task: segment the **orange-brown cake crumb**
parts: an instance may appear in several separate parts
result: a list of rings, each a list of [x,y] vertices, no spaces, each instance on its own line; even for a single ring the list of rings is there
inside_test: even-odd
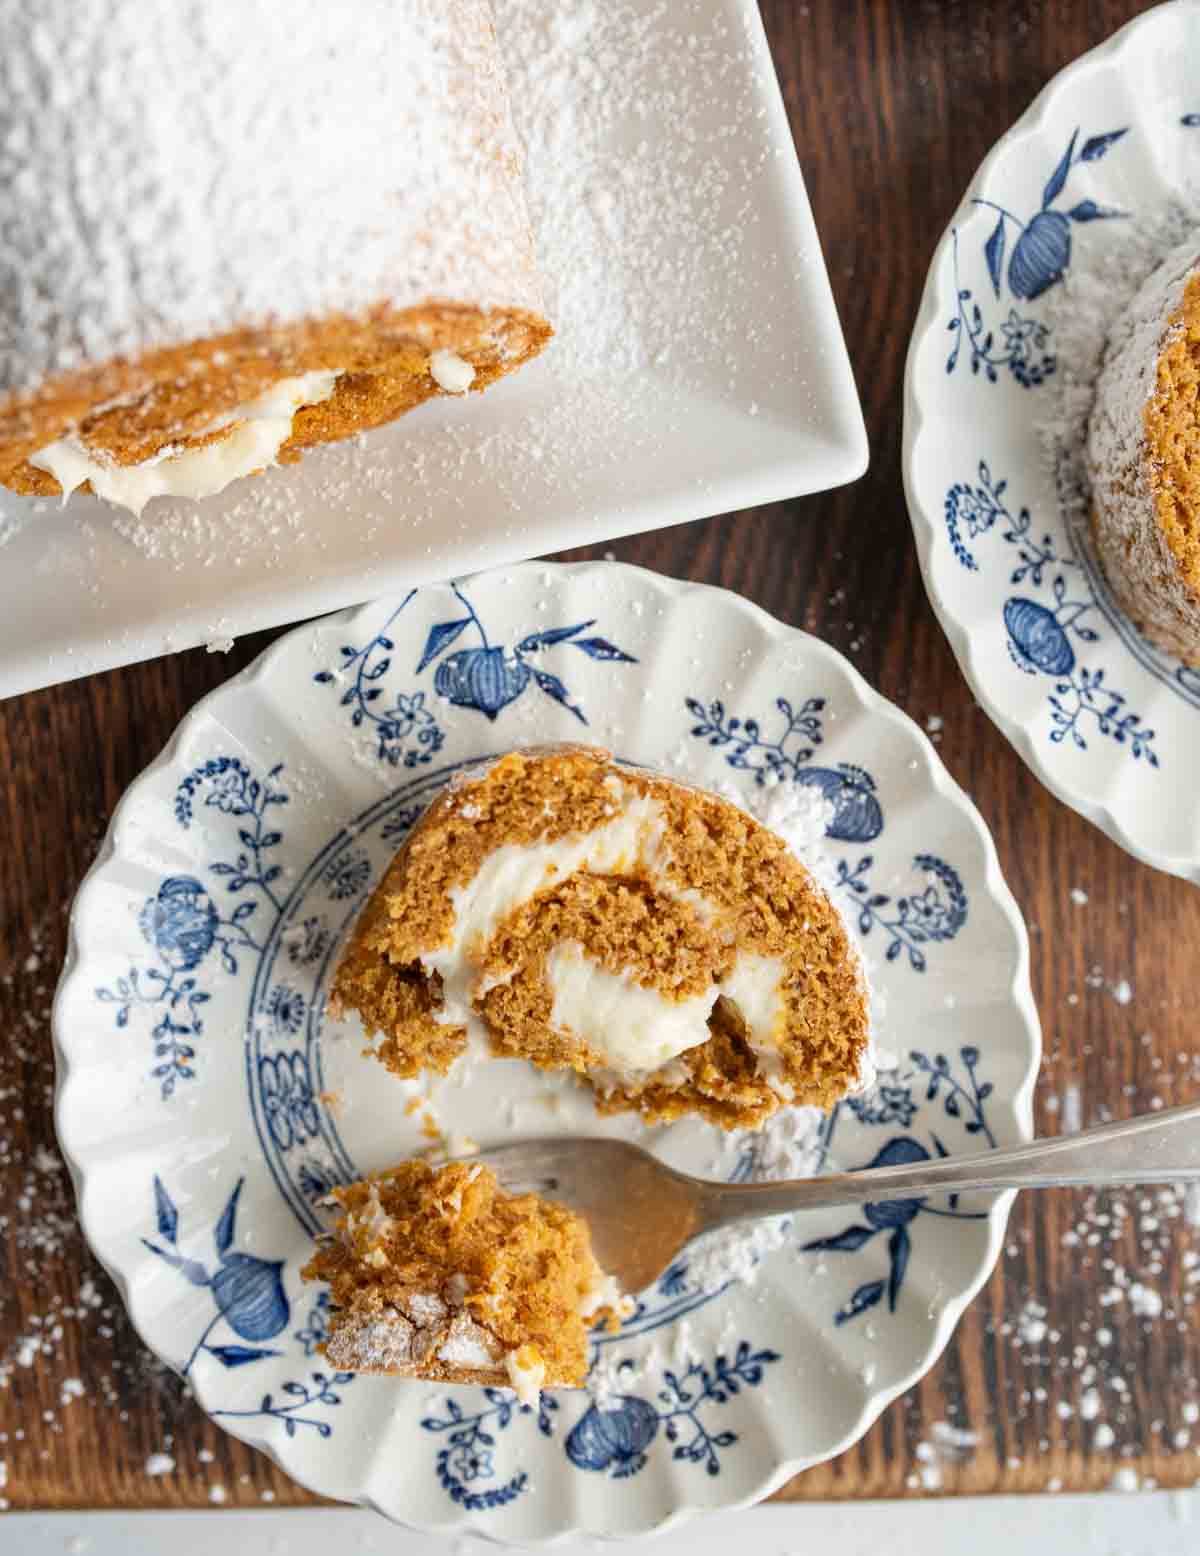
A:
[[[333,1315],[324,1352],[340,1371],[389,1373],[437,1380],[511,1386],[529,1403],[542,1385],[580,1386],[587,1372],[587,1327],[599,1317],[616,1327],[615,1293],[594,1260],[586,1221],[564,1207],[531,1194],[511,1197],[499,1188],[494,1173],[484,1165],[453,1162],[439,1169],[415,1160],[333,1192],[344,1215],[302,1271],[304,1279],[329,1283]]]
[[[358,1011],[384,1064],[401,1076],[448,1069],[476,1031],[497,1055],[525,1058],[545,1069],[571,1069],[594,1088],[601,1111],[634,1109],[657,1121],[697,1112],[726,1127],[758,1125],[785,1101],[830,1106],[858,1083],[868,1042],[867,994],[860,963],[836,908],[782,840],[728,800],[613,761],[608,753],[582,746],[515,751],[478,774],[454,781],[417,824],[364,911],[334,978],[333,1008]]]

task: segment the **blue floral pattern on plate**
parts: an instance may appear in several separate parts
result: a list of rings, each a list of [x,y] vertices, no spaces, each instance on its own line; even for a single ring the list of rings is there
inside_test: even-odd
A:
[[[1015,516],[1006,504],[1007,480],[994,478],[987,463],[980,461],[975,483],[957,482],[947,491],[944,508],[947,531],[953,553],[966,571],[977,572],[980,566],[971,544],[994,532],[1015,552],[1009,583],[1023,592],[1009,595],[1001,606],[1011,658],[1023,672],[1049,678],[1050,742],[1057,745],[1068,739],[1080,750],[1087,750],[1087,729],[1127,746],[1132,756],[1158,768],[1154,730],[1146,727],[1141,716],[1127,706],[1127,696],[1110,685],[1106,666],[1083,664],[1081,656],[1103,640],[1101,630],[1090,623],[1099,610],[1099,599],[1077,558],[1049,533],[1036,536],[1029,508],[1022,506]]]
[[[512,648],[491,641],[476,610],[460,583],[450,585],[461,612],[431,626],[413,673],[417,677],[437,662],[433,690],[452,705],[480,712],[491,722],[532,687],[568,710],[582,725],[588,722],[584,712],[560,677],[535,661],[536,657],[562,644],[597,661],[636,663],[635,659],[602,636],[589,633],[595,619],[524,633]],[[341,682],[354,667],[354,681],[341,696],[343,705],[352,706],[351,722],[356,726],[368,721],[377,727],[380,756],[396,766],[406,742],[416,729],[416,744],[404,752],[404,766],[426,763],[442,746],[444,737],[424,703],[424,690],[396,696],[390,712],[378,713],[370,705],[384,695],[376,683],[388,673],[395,644],[387,632],[415,596],[414,589],[386,621],[383,629],[362,650],[346,644],[341,650],[343,663],[337,671],[321,670],[313,676],[318,683]],[[479,639],[474,646],[447,651],[466,634]]]
[[[1200,879],[1197,849],[1200,802],[1188,781],[1200,739],[1200,670],[1150,643],[1112,597],[1093,541],[1086,464],[1089,388],[1103,359],[1104,331],[1124,307],[1143,269],[1194,226],[1198,111],[1195,89],[1200,47],[1200,14],[1182,6],[1154,8],[1053,81],[984,160],[933,257],[907,363],[904,466],[906,492],[928,594],[977,700],[1042,783],[1138,859],[1185,878]],[[1053,374],[1009,373],[999,323],[1012,309],[1023,329],[1016,355],[1028,362],[1055,358]],[[1025,230],[1035,231],[1034,264],[1011,268]],[[972,337],[993,358],[994,384],[981,357],[968,374]]]
[[[293,799],[284,762],[259,775],[242,759],[217,754],[180,781],[173,810],[177,826],[187,831],[199,802],[213,810],[211,833],[227,832],[229,849],[207,866],[212,878],[168,877],[142,909],[138,924],[163,966],[131,971],[124,983],[132,992],[150,980],[165,1006],[175,998],[187,1011],[211,1000],[213,977],[241,978],[245,961],[253,967],[251,1009],[246,1022],[251,1105],[261,1148],[276,1182],[307,1235],[323,1230],[321,1203],[334,1185],[361,1176],[323,1091],[321,1037],[323,991],[336,947],[375,878],[374,862],[394,851],[452,769],[430,766],[447,739],[432,715],[402,728],[390,680],[398,653],[395,623],[412,601],[410,594],[362,649],[342,646],[351,727],[372,726],[378,762],[413,774],[335,834],[280,896],[283,867],[271,862],[286,845],[286,829],[272,818]],[[779,1352],[743,1340],[733,1352],[664,1372],[660,1389],[588,1405],[562,1440],[574,1467],[626,1479],[644,1468],[657,1441],[714,1477],[740,1439],[734,1427],[706,1424],[710,1413],[761,1382]],[[771,719],[733,715],[719,699],[685,698],[682,710],[689,736],[716,751],[727,768],[759,785],[785,783],[814,788],[829,805],[827,841],[849,848],[884,838],[887,815],[881,786],[864,765],[813,760],[826,738],[827,696],[777,697]],[[184,1371],[204,1354],[232,1369],[282,1354],[276,1347],[211,1343],[210,1334],[223,1321],[243,1340],[278,1339],[290,1322],[281,1264],[232,1251],[240,1180],[217,1224],[217,1272],[175,1250],[177,1216],[161,1182],[155,1181],[160,1241],[145,1244],[194,1284],[211,1288],[217,1310],[196,1341]],[[931,853],[913,857],[927,884],[899,897],[873,889],[874,854],[839,858],[837,879],[865,942],[881,936],[883,960],[925,972],[929,947],[953,941],[968,922],[968,898],[958,871]],[[516,1423],[534,1416],[541,1435],[552,1435],[558,1403],[547,1395],[537,1413],[518,1406],[507,1391],[485,1390],[481,1407],[468,1409],[452,1396],[420,1425],[441,1440],[434,1469],[451,1501],[472,1513],[496,1510],[527,1492],[530,1474],[519,1465],[498,1469],[498,1445]],[[253,1407],[220,1409],[221,1416],[280,1420],[290,1436],[303,1426],[327,1436],[348,1375],[309,1369],[264,1393]],[[720,1293],[695,1282],[685,1257],[637,1305],[619,1340],[653,1332],[708,1304]],[[892,1265],[886,1288],[893,1311],[911,1252],[909,1224],[926,1206],[902,1204],[867,1207],[868,1232],[855,1229],[807,1246],[855,1252],[886,1228]],[[461,698],[461,665],[435,686],[435,695],[493,721],[530,685],[582,722],[583,708],[530,676]],[[579,647],[593,660],[636,666],[637,660],[598,636],[578,641],[596,623],[585,621],[518,637],[511,661],[559,643]],[[429,627],[413,674],[422,674],[479,616],[457,584],[451,595],[469,615]],[[317,1359],[329,1316],[325,1297],[293,1335],[306,1361]],[[875,1278],[860,1285],[836,1323],[879,1302],[886,1282]],[[892,1086],[882,1106],[911,1118],[920,1106],[908,1088]],[[916,1159],[897,1152],[929,1153],[913,1139],[890,1140],[878,1161]],[[246,899],[225,918],[216,905],[223,890]],[[167,1036],[156,1030],[153,1078],[158,1078]],[[847,1106],[859,1123],[873,1123],[857,1100]],[[928,1096],[952,1080],[937,1069]],[[195,1048],[186,1057],[186,1078],[197,1076]],[[754,1171],[752,1152],[734,1176]],[[97,989],[97,998],[114,1004],[113,990]],[[314,682],[329,685],[333,672],[317,672]],[[601,1332],[596,1354],[613,1341]]]
[[[991,200],[976,198],[972,203],[994,209],[998,218],[983,246],[983,257],[996,303],[1006,291],[1019,302],[1034,302],[1060,281],[1071,263],[1072,226],[1127,215],[1088,198],[1077,201],[1065,210],[1058,208],[1073,168],[1101,160],[1127,135],[1128,126],[1088,137],[1080,147],[1078,127],[1045,182],[1039,209],[1026,219]],[[1052,330],[1044,321],[1011,307],[997,326],[989,326],[973,290],[960,281],[958,234],[956,229],[952,238],[956,312],[947,325],[954,342],[946,364],[947,375],[955,372],[965,344],[973,372],[994,383],[1003,367],[1022,388],[1035,388],[1056,370],[1056,359],[1048,349]],[[1016,233],[1010,249],[1010,232]]]
[[[862,713],[867,697],[828,649],[793,636],[767,673],[757,660],[752,700],[717,662],[675,664],[668,685],[652,647],[666,584],[613,568],[595,597],[561,594],[543,567],[513,593],[487,579],[423,592],[315,629],[282,665],[279,648],[267,659],[306,737],[260,749],[244,679],[238,718],[219,713],[181,744],[186,765],[156,775],[152,864],[121,876],[108,953],[83,957],[71,1015],[120,1047],[120,1074],[137,1067],[139,1131],[164,1143],[151,1160],[135,1307],[150,1263],[186,1315],[167,1341],[211,1414],[320,1482],[325,1454],[342,1463],[360,1407],[386,1386],[333,1371],[320,1351],[329,1323],[328,1292],[301,1284],[297,1268],[329,1221],[329,1190],[417,1144],[420,1122],[404,1115],[405,1093],[359,1056],[358,1028],[332,1021],[325,1000],[341,942],[373,883],[448,777],[514,744],[576,737],[583,725],[632,761],[682,753],[700,781],[728,780],[749,794],[778,783],[814,789],[828,804],[826,849],[842,872],[830,888],[843,898],[876,975],[909,1011],[928,1011],[973,959],[976,894],[990,889],[956,857],[977,824],[948,801],[936,851],[897,829],[929,771],[881,750],[917,751],[916,736],[897,720],[878,746]],[[524,1529],[548,1476],[578,1476],[581,1499],[610,1484],[623,1500],[679,1462],[698,1502],[745,1496],[761,1476],[759,1414],[792,1408],[785,1379],[805,1363],[760,1287],[750,1307],[707,1260],[684,1255],[645,1293],[619,1335],[593,1334],[593,1358],[612,1388],[544,1396],[540,1410],[523,1410],[507,1390],[397,1388],[408,1492],[430,1524],[465,1517],[498,1534]],[[976,1146],[967,1072],[955,1056],[948,1080],[931,1050],[927,1075],[915,1054],[877,1090],[840,1110],[825,1147],[844,1163],[867,1161],[897,1138],[952,1152]],[[853,1272],[824,1315],[831,1337],[855,1329],[838,1315],[878,1281],[881,1328],[926,1324],[925,1306],[906,1299],[913,1270],[939,1267],[935,1228],[973,1229],[929,1206],[873,1208],[872,1235],[835,1258]],[[798,1219],[787,1234],[793,1273],[835,1254],[800,1251],[804,1243],[846,1232],[847,1218]],[[489,682],[460,661],[438,682],[438,669],[455,654],[496,648],[530,675]],[[762,1140],[748,1136],[730,1156],[735,1179],[763,1171]],[[494,1107],[463,1091],[467,1127],[486,1133]],[[739,605],[717,595],[702,620],[707,636]],[[993,1111],[986,1046],[975,1069],[980,1107]],[[208,1116],[213,1156],[181,1150]],[[641,1359],[662,1343],[673,1359],[648,1371]],[[555,676],[566,696],[538,682],[534,667]],[[1002,1103],[1006,1139],[1014,1128],[1011,1093]],[[378,1113],[385,1091],[395,1100],[392,1125]],[[312,763],[315,750],[336,776],[327,784]],[[629,589],[638,589],[649,610],[628,610]],[[118,1269],[128,1254],[106,1250]]]

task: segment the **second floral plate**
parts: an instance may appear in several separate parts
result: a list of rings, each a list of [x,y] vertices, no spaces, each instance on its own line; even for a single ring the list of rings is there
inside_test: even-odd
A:
[[[1028,1136],[1039,1037],[1028,986],[1026,937],[982,822],[913,723],[873,693],[837,653],[732,595],[612,564],[525,566],[369,606],[296,630],[187,717],[169,748],[129,790],[73,911],[71,953],[56,1003],[59,1138],[75,1175],[86,1236],[117,1281],[145,1342],[188,1377],[205,1410],[312,1488],[429,1530],[474,1528],[495,1538],[531,1542],[573,1531],[625,1536],[764,1496],[795,1471],[844,1449],[931,1364],[998,1255],[1006,1202],[901,1201],[818,1215],[688,1253],[648,1292],[620,1337],[596,1335],[590,1391],[545,1393],[540,1410],[521,1409],[510,1393],[335,1374],[320,1355],[327,1305],[299,1276],[331,1186],[427,1146],[430,1127],[454,1150],[558,1130],[619,1133],[696,1172],[745,1177],[981,1151]],[[757,801],[774,786],[822,803],[821,868],[859,938],[872,978],[885,1067],[878,1087],[824,1120],[809,1110],[785,1111],[760,1135],[596,1117],[584,1089],[500,1059],[428,1085],[399,1081],[362,1053],[361,1032],[326,1013],[326,992],[345,929],[426,802],[456,769],[516,745],[575,738],[607,745],[620,756]]]
[[[1062,439],[1087,363],[1070,353],[1119,250],[1149,245],[1200,174],[1200,6],[1168,4],[1146,14],[1057,76],[985,161],[932,264],[907,364],[904,483],[929,596],[976,697],[1045,785],[1138,857],[1174,873],[1200,879],[1200,801],[1194,776],[1200,751],[1200,674],[1147,642],[1115,605],[1092,551],[1071,452]]]

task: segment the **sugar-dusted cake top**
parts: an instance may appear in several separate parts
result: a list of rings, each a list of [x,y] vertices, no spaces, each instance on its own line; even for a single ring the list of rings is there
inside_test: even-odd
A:
[[[22,0],[0,0],[0,393],[23,391],[82,365],[266,322],[417,305],[427,299],[538,309],[539,292],[515,135],[488,0],[355,0],[353,6],[248,0],[44,0],[32,11]]]
[[[455,1161],[436,1169],[413,1159],[377,1176],[334,1190],[341,1218],[302,1273],[306,1279],[328,1281],[334,1311],[325,1354],[338,1369],[464,1381],[509,1383],[531,1404],[542,1384],[580,1384],[587,1370],[587,1330],[597,1318],[616,1324],[619,1299],[594,1259],[586,1221],[563,1206],[530,1194],[512,1196],[501,1190],[493,1172],[484,1165]]]

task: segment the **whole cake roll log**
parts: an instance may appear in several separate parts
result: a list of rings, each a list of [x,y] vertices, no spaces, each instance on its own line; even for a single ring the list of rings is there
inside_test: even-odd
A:
[[[20,0],[0,0],[0,474],[0,482],[20,492],[52,494],[82,484],[134,509],[159,492],[202,496],[244,473],[297,457],[304,448],[389,421],[435,394],[480,389],[534,355],[548,339],[515,138],[489,0],[359,0],[355,5],[282,5],[272,0],[46,0],[32,11]]]

